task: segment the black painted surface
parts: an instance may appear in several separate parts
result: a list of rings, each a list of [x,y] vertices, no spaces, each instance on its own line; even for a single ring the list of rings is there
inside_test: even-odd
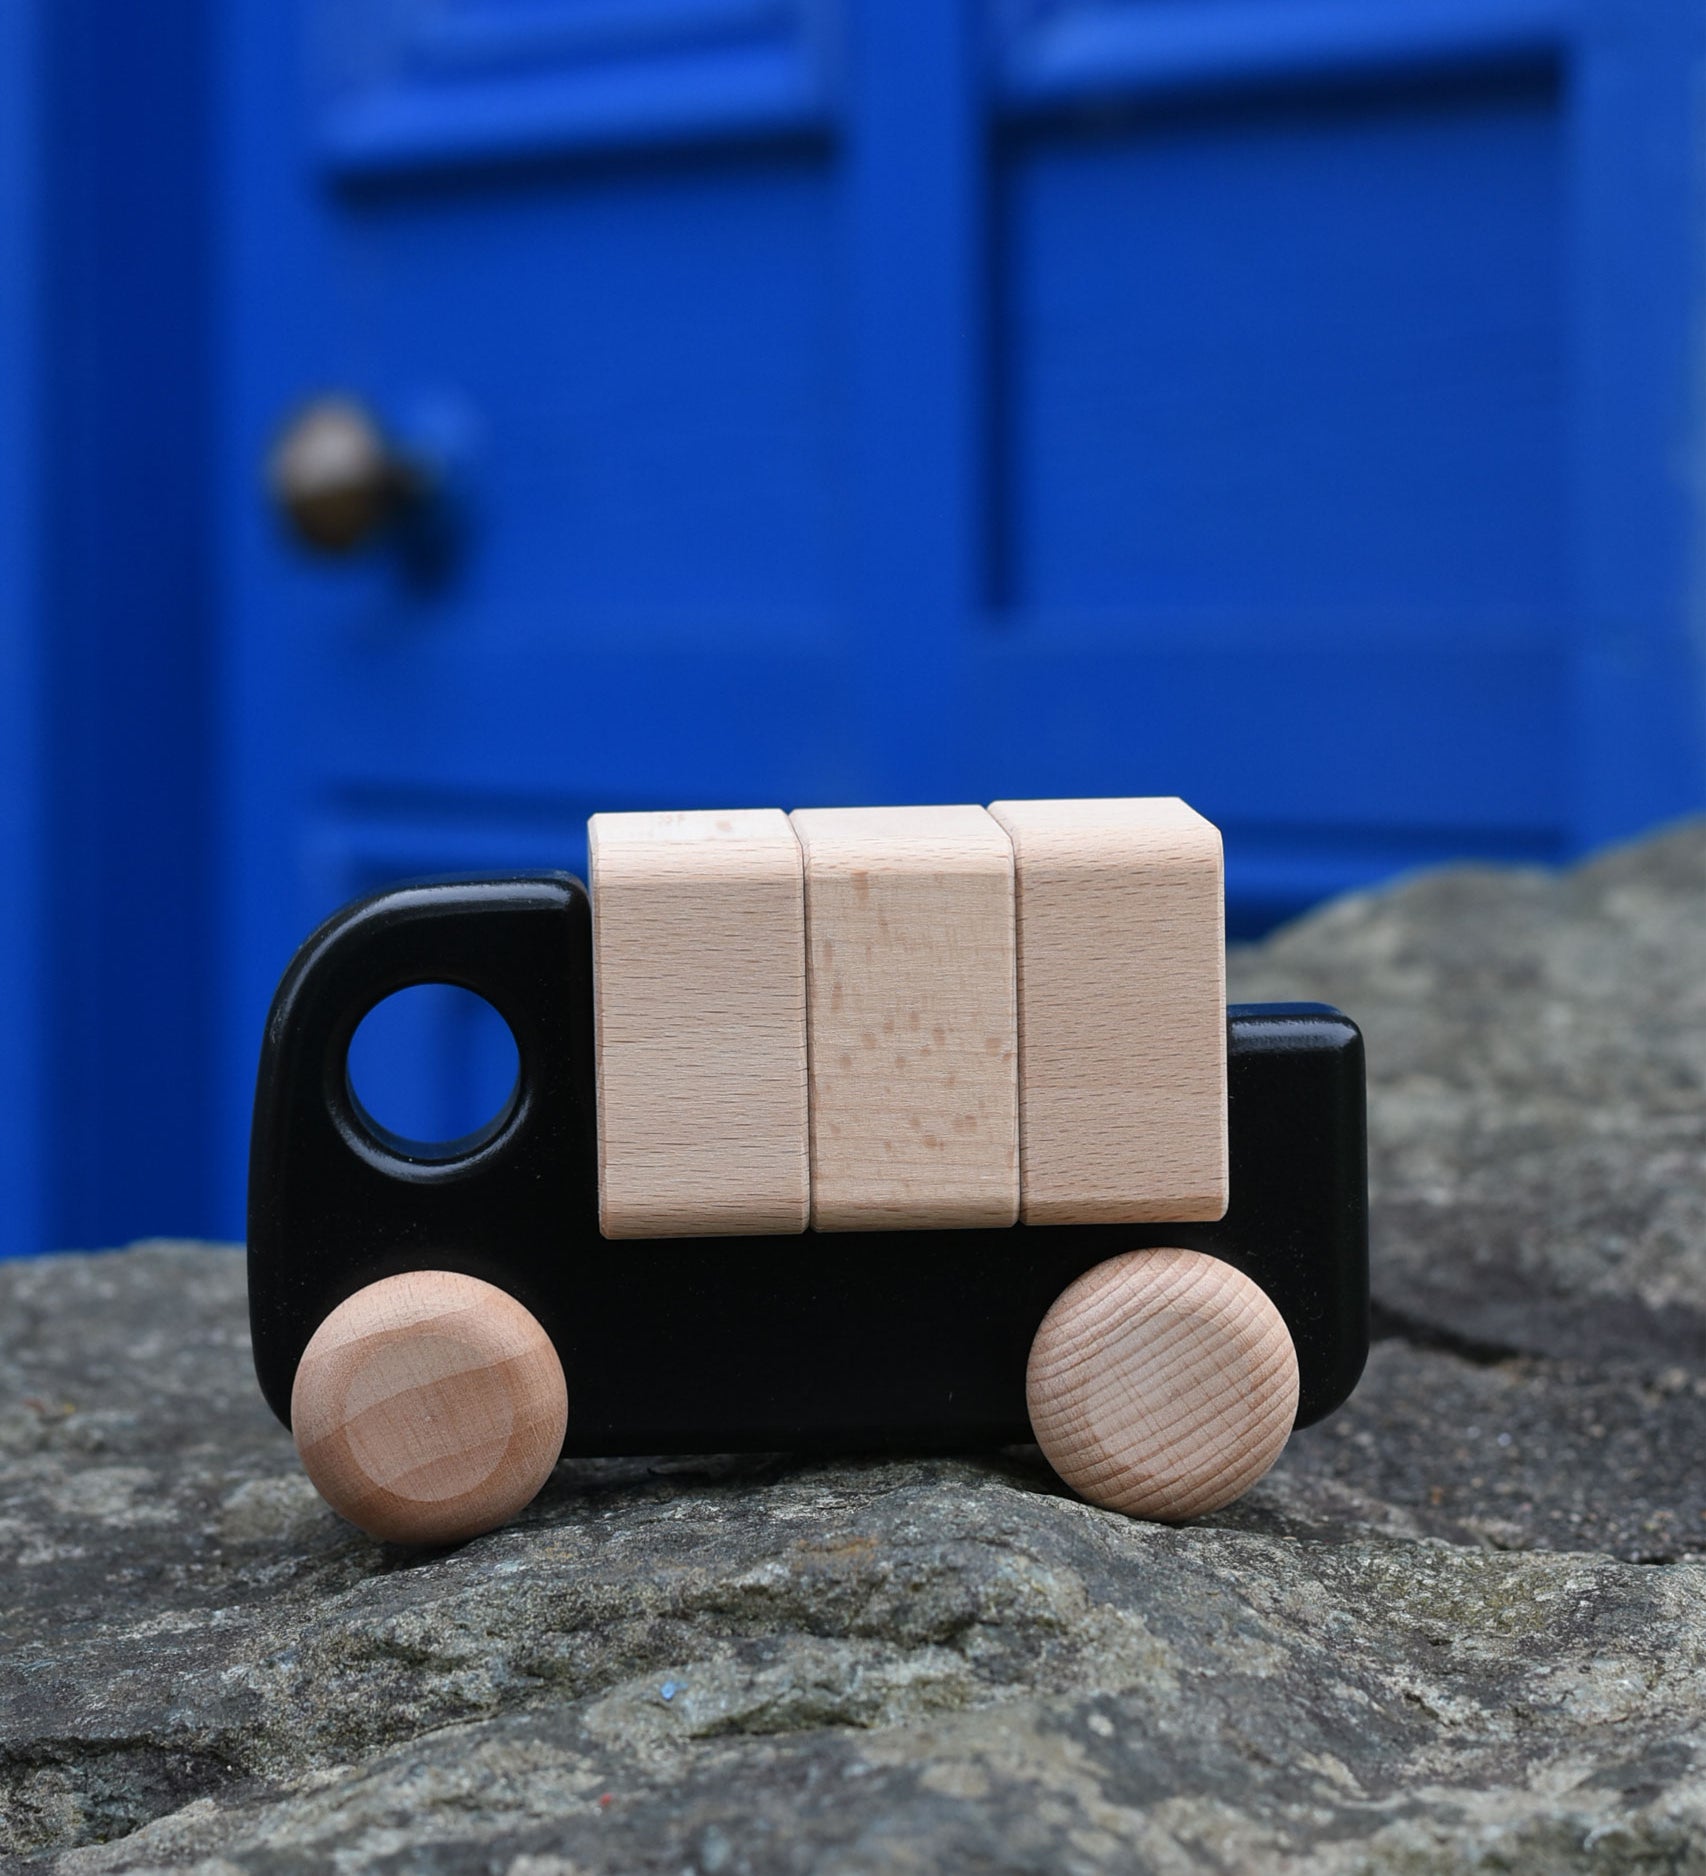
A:
[[[566,874],[421,884],[362,901],[335,916],[304,944],[278,990],[262,1050],[251,1153],[249,1220],[250,1304],[257,1372],[267,1401],[284,1421],[300,1351],[336,1304],[379,1277],[419,1267],[458,1270],[499,1284],[533,1310],[555,1340],[569,1385],[568,1453],[768,1449],[960,1448],[1028,1440],[1023,1374],[1030,1341],[1047,1307],[1073,1277],[1126,1248],[1177,1245],[1211,1252],[1250,1274],[1279,1307],[1297,1346],[1302,1376],[1301,1425],[1330,1413],[1354,1388],[1369,1346],[1363,1047],[1354,1023],[1323,1005],[1243,1006],[1228,1011],[1232,1208],[1218,1223],[608,1241],[598,1234],[590,925],[585,889]],[[438,1161],[410,1159],[363,1115],[348,1092],[348,1043],[366,1010],[397,989],[428,980],[456,983],[485,996],[511,1024],[522,1061],[515,1099],[494,1127]]]

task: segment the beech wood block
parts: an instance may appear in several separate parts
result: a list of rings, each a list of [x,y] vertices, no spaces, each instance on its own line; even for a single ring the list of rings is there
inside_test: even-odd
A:
[[[598,814],[588,822],[593,914],[601,1230],[611,1239],[804,1232],[810,1205],[803,873],[799,846],[786,816],[776,809],[718,812]]]
[[[465,1275],[429,1270],[393,1276],[364,1288],[333,1311],[307,1344],[292,1387],[292,1429],[303,1464],[314,1485],[337,1512],[375,1537],[408,1544],[448,1544],[488,1531],[518,1513],[538,1492],[560,1456],[568,1411],[563,1371],[550,1338],[529,1311],[503,1290]]]
[[[1022,1218],[1034,1224],[1210,1220],[1222,1218],[1229,1202],[1224,921],[1221,841],[1217,828],[1178,799],[999,801],[989,810],[1011,837],[1015,859],[1020,1057]]]
[[[798,810],[792,818],[805,857],[813,1227],[822,1231],[1011,1225],[1018,1208],[1017,1071],[1012,850],[1006,834],[981,807]]]
[[[1270,1469],[1289,1438],[1297,1413],[1299,1374],[1295,1348],[1278,1310],[1259,1287],[1235,1268],[1203,1253],[1177,1249],[1135,1251],[1106,1261],[1071,1284],[1054,1303],[1033,1340],[1027,1371],[1027,1403],[1035,1439],[1052,1467],[1069,1486],[1095,1504],[1156,1521],[1184,1520],[1233,1502]]]

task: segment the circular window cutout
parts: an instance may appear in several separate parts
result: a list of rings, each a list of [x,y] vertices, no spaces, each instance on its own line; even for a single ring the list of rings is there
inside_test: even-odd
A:
[[[467,1153],[492,1136],[509,1116],[519,1084],[519,1051],[509,1026],[488,1000],[450,983],[428,983],[399,990],[376,1005],[360,1023],[349,1049],[347,1070],[350,1089],[363,1116],[392,1149],[412,1159],[448,1159]]]

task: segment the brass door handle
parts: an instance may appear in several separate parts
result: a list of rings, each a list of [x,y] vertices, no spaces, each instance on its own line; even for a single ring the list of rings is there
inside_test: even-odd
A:
[[[410,509],[418,508],[430,492],[431,477],[422,465],[395,447],[371,412],[354,398],[330,394],[307,401],[285,424],[267,457],[266,483],[274,504],[295,539],[314,553],[345,556],[371,543]]]

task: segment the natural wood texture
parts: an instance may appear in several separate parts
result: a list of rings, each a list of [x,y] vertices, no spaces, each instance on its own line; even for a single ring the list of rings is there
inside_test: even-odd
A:
[[[820,1231],[1013,1224],[1018,1205],[1017,1074],[1012,855],[1008,838],[981,807],[801,810],[792,817],[805,856],[811,1099],[812,1223]]]
[[[806,1059],[804,886],[799,845],[785,815],[775,809],[720,812],[599,814],[588,823],[594,930],[601,1229],[611,1238],[802,1232],[810,1204]]]
[[[1176,798],[995,802],[990,811],[1011,837],[1015,856],[1020,1054],[1022,1214],[1027,1224],[1206,1220],[1222,1217],[1228,1204],[1225,972],[1221,841],[1214,826]]]
[[[375,1537],[409,1544],[446,1544],[473,1537],[508,1520],[535,1496],[556,1463],[564,1438],[567,1410],[563,1370],[548,1335],[527,1309],[501,1289],[465,1275],[426,1270],[385,1278],[350,1297],[322,1323],[304,1352],[293,1386],[292,1427],[304,1468],[333,1509]]]
[[[1027,1372],[1027,1403],[1035,1438],[1062,1480],[1090,1501],[1130,1514],[1163,1521],[1184,1520],[1235,1500],[1271,1467],[1286,1443],[1296,1416],[1300,1380],[1295,1348],[1279,1311],[1250,1278],[1206,1254],[1176,1249],[1133,1251],[1100,1264],[1067,1288],[1050,1309],[1033,1341]]]

